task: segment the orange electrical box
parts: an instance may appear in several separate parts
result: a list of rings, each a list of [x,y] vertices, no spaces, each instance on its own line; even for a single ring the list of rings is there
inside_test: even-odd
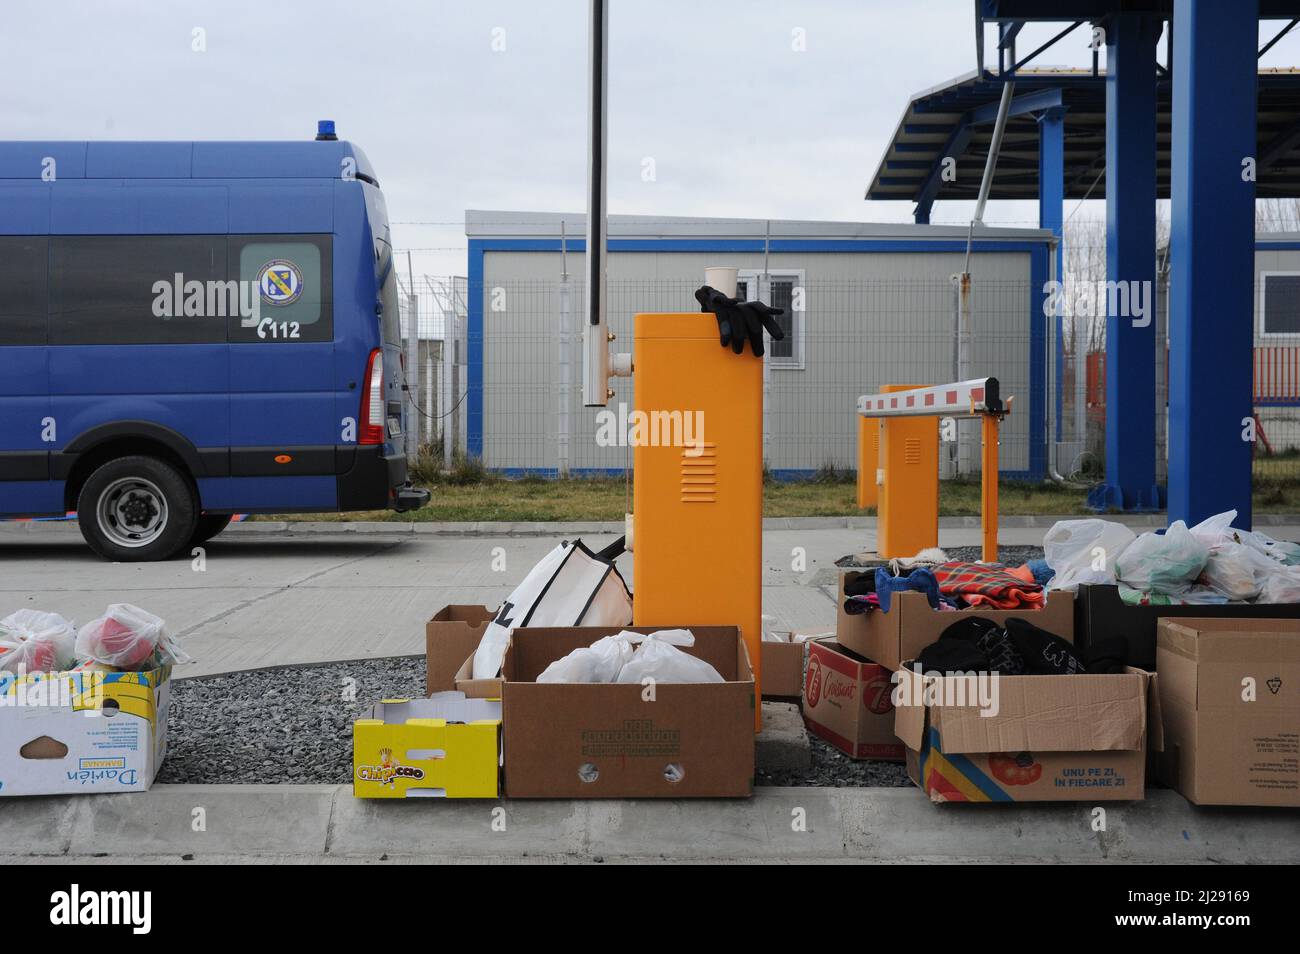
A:
[[[634,467],[632,550],[634,571],[633,613],[635,626],[739,625],[755,676],[756,693],[761,692],[762,518],[762,360],[746,350],[741,356],[719,345],[716,317],[707,313],[636,314],[634,321],[634,407],[630,425]],[[760,728],[761,710],[755,699],[755,724]]]
[[[865,509],[878,505],[878,482],[880,427],[880,419],[858,415],[857,508]]]
[[[883,557],[911,557],[924,549],[938,546],[938,468],[939,420],[935,417],[892,417],[880,419],[879,468],[882,478],[878,490],[877,553]],[[882,388],[882,394],[909,390],[924,385],[892,385]]]

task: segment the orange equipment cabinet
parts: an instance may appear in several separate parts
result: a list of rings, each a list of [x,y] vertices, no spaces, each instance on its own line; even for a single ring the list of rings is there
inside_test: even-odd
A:
[[[760,728],[762,561],[762,360],[746,350],[740,356],[719,345],[716,317],[707,313],[647,313],[634,316],[633,521],[634,624],[638,626],[735,625],[741,628],[755,677],[755,723]]]
[[[877,553],[883,557],[909,557],[938,544],[938,468],[939,422],[936,417],[888,417],[880,421],[879,466],[883,479],[878,490]],[[881,393],[894,393],[915,389],[923,385],[890,385],[882,388]]]

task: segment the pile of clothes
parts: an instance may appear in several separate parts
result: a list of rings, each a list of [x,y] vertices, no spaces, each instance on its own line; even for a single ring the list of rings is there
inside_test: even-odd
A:
[[[1005,675],[1068,675],[1124,672],[1127,662],[1127,641],[1120,637],[1098,640],[1082,652],[1066,640],[1021,618],[1010,618],[1000,623],[980,614],[961,618],[945,629],[938,640],[921,651],[915,662],[924,673],[962,674],[978,672]]]
[[[1043,540],[1046,560],[1054,573],[1048,588],[1074,590],[1082,583],[1117,585],[1121,598],[1129,604],[1218,604],[1230,602],[1288,603],[1300,601],[1300,544],[1274,540],[1265,534],[1232,528],[1236,510],[1216,515],[1190,528],[1180,520],[1166,528],[1137,535],[1120,523],[1093,518],[1057,522]]]
[[[892,561],[889,567],[878,567],[874,574],[863,574],[845,584],[845,611],[853,615],[877,610],[889,611],[894,592],[917,591],[925,594],[931,608],[938,610],[957,610],[978,605],[1001,610],[1018,609],[1037,609],[1043,606],[1045,585],[1051,578],[1052,572],[1046,561],[1038,560],[1014,567],[997,564],[950,561],[942,551],[932,550],[910,559]]]

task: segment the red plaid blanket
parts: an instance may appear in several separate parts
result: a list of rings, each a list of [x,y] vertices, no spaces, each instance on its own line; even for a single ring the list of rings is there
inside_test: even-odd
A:
[[[932,568],[942,594],[949,597],[959,597],[970,605],[987,605],[997,609],[1041,608],[1044,601],[1042,586],[1028,581],[1002,567],[962,562],[950,562],[937,565]]]

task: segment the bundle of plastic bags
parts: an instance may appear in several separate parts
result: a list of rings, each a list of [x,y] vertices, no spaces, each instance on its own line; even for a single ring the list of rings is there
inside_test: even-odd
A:
[[[1238,513],[1232,510],[1213,516],[1190,528],[1178,520],[1164,530],[1136,535],[1122,524],[1095,518],[1057,522],[1044,537],[1045,560],[1056,572],[1049,589],[1076,589],[1080,583],[1117,584],[1122,599],[1129,603],[1210,604],[1238,601],[1273,603],[1300,601],[1300,544],[1274,540],[1265,534],[1231,527]]]
[[[103,615],[78,628],[58,614],[32,609],[19,610],[0,620],[0,671],[18,673],[41,673],[71,671],[142,671],[168,664],[185,662],[191,659],[168,634],[162,619],[132,604],[111,604]]]
[[[647,635],[625,630],[619,633],[599,639],[589,647],[581,647],[550,664],[537,678],[538,683],[642,683],[647,680],[665,684],[690,683],[719,683],[725,680],[711,664],[683,651],[680,647],[694,646],[694,636],[688,629],[659,630]]]
[[[75,662],[76,631],[73,624],[57,614],[31,609],[21,609],[0,620],[0,670],[12,672],[54,672],[71,668]]]

